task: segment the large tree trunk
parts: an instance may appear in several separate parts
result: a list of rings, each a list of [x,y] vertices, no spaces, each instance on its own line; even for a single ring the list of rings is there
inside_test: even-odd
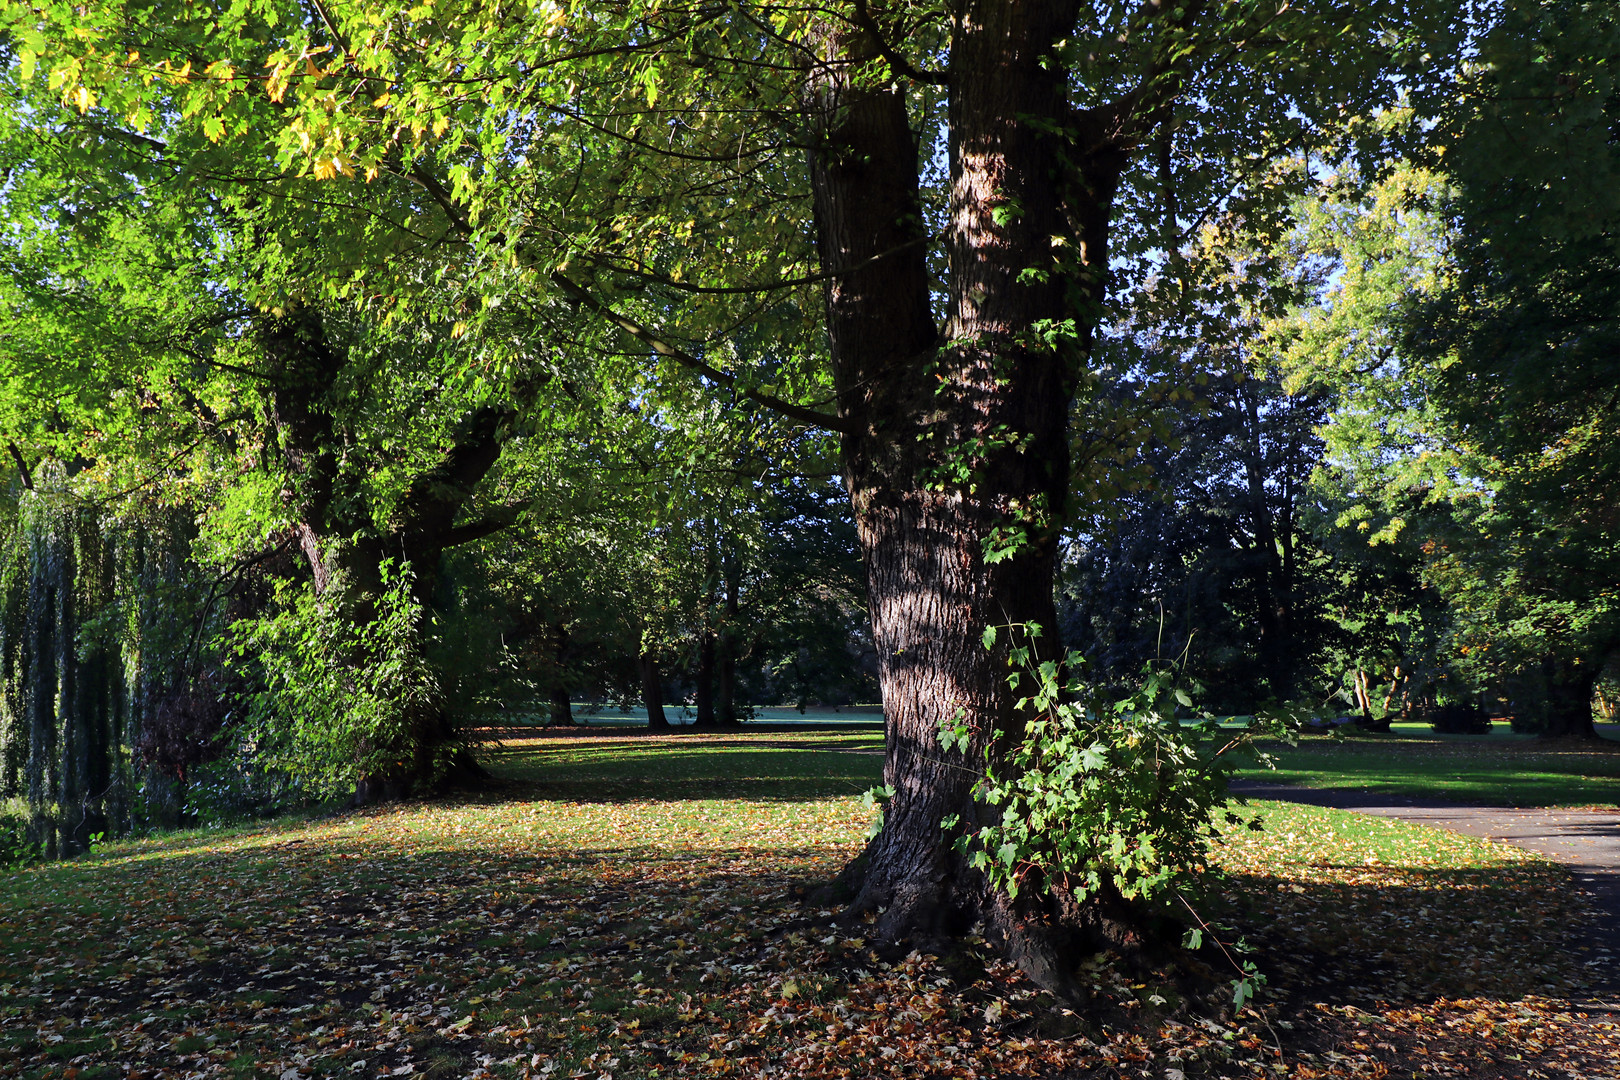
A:
[[[842,455],[864,555],[886,716],[886,781],[895,789],[881,832],[844,876],[856,909],[881,912],[875,933],[890,940],[938,938],[981,919],[1031,975],[1047,986],[1065,986],[1065,937],[1050,931],[1034,889],[1013,905],[970,869],[940,821],[961,814],[964,829],[983,819],[971,793],[985,752],[997,754],[993,732],[1019,738],[1004,649],[986,650],[980,638],[987,625],[1038,623],[1048,650],[1054,633],[1053,574],[1069,479],[1067,421],[1078,369],[1100,306],[1109,206],[1123,161],[1068,111],[1062,64],[1042,62],[1074,22],[1073,4],[969,3],[953,41],[950,121],[952,181],[950,320],[942,336],[933,322],[917,185],[919,149],[908,123],[903,86],[862,82],[842,60],[867,58],[877,46],[863,35],[839,28],[822,42],[830,63],[812,75],[810,111],[821,142],[810,158],[821,260],[832,277],[826,295],[834,370],[844,428]],[[960,719],[972,729],[971,761],[940,748],[939,729]],[[1078,333],[1041,342],[1039,329],[1077,318]],[[1068,143],[1040,122],[1080,129]]]
[[[1250,565],[1256,596],[1255,612],[1261,673],[1270,694],[1283,701],[1293,697],[1292,638],[1288,595],[1292,584],[1278,548],[1288,540],[1279,536],[1278,522],[1274,521],[1272,499],[1266,488],[1267,473],[1264,436],[1257,389],[1246,381],[1233,388],[1242,413],[1245,479],[1247,484],[1251,532]]]
[[[576,722],[572,713],[566,670],[566,663],[569,638],[566,626],[560,623],[552,627],[553,649],[553,675],[549,706],[549,726],[575,726]]]
[[[715,714],[717,724],[729,726],[739,722],[739,714],[736,703],[736,662],[731,654],[733,642],[728,631],[722,630],[718,642]]]
[[[649,652],[641,654],[639,661],[643,701],[648,715],[649,729],[655,732],[668,732],[671,728],[663,707],[663,694],[656,655]]]
[[[736,701],[736,681],[738,658],[738,639],[736,623],[739,611],[739,571],[736,558],[722,555],[722,586],[724,593],[722,621],[717,640],[717,657],[716,720],[723,725],[733,725],[739,722],[739,712]]]
[[[1582,738],[1593,739],[1598,738],[1594,725],[1593,697],[1600,672],[1596,665],[1581,664],[1568,659],[1549,658],[1543,663],[1547,689],[1547,715],[1541,738],[1552,739]]]
[[[715,705],[716,634],[706,621],[699,634],[695,673],[694,706],[696,727],[713,727],[716,719]]]

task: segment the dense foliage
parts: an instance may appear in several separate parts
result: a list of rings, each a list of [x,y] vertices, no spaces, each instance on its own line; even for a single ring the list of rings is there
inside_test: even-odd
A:
[[[1224,807],[1229,779],[1241,765],[1251,763],[1261,724],[1225,729],[1216,721],[1184,722],[1193,701],[1174,666],[1147,667],[1134,694],[1115,700],[1080,681],[1081,660],[1036,662],[1032,645],[1041,627],[1008,628],[1024,641],[1010,650],[1013,686],[1024,693],[1021,729],[997,734],[1015,744],[1001,761],[990,761],[975,795],[988,812],[982,825],[950,817],[943,823],[976,866],[1014,897],[1025,887],[1048,890],[1061,881],[1080,902],[1098,896],[1165,905],[1171,893],[1195,880],[1208,861],[1220,825],[1238,825],[1242,819]],[[947,749],[966,748],[970,731],[959,721],[941,734]],[[994,644],[996,632],[988,631],[985,644]]]
[[[1438,560],[1464,620],[1464,640],[1486,673],[1535,671],[1543,676],[1548,698],[1546,722],[1554,732],[1590,733],[1593,686],[1620,644],[1620,561],[1615,518],[1620,481],[1615,388],[1620,377],[1620,338],[1614,319],[1620,304],[1620,201],[1614,180],[1620,175],[1620,88],[1613,65],[1620,48],[1620,19],[1609,5],[1513,3],[1482,43],[1482,62],[1469,90],[1472,107],[1449,158],[1458,189],[1452,208],[1454,231],[1443,288],[1409,322],[1410,349],[1434,367],[1434,384],[1453,443],[1476,463],[1478,496]]]

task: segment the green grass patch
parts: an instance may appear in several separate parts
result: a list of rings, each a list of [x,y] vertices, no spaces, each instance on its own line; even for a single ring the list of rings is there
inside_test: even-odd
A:
[[[609,800],[652,794],[662,801],[705,798],[812,799],[857,795],[879,781],[882,769],[883,738],[880,730],[781,732],[729,735],[671,735],[658,738],[609,730],[589,733],[547,732],[512,738],[487,750],[488,758],[501,775],[538,785],[544,794],[558,799]]]
[[[1342,789],[1491,805],[1537,807],[1606,806],[1620,805],[1620,741],[1604,739],[1594,743],[1544,742],[1532,736],[1514,734],[1501,723],[1489,734],[1477,736],[1437,736],[1420,725],[1402,725],[1388,734],[1358,734],[1337,738],[1306,736],[1297,747],[1269,746],[1278,766],[1277,770],[1249,769],[1244,778],[1330,789]]]
[[[1272,1063],[1268,1029],[1317,1032],[1316,1004],[1420,1007],[1444,1021],[1464,1014],[1440,1002],[1469,998],[1466,1015],[1525,1008],[1523,994],[1567,994],[1573,969],[1562,943],[1575,903],[1563,870],[1497,845],[1330,810],[1263,804],[1266,830],[1231,837],[1208,911],[1233,927],[1271,978],[1265,1013],[1222,1018],[1218,1030],[1150,1013],[1166,995],[1105,961],[1088,968],[1099,1002],[1086,1038],[1041,1038],[1028,1021],[1043,1000],[1010,968],[985,952],[975,973],[955,978],[930,957],[876,952],[860,925],[834,927],[790,897],[796,884],[827,879],[860,849],[870,817],[857,795],[878,779],[881,745],[866,732],[646,737],[593,731],[512,738],[492,756],[506,784],[484,797],[410,804],[320,820],[107,845],[90,858],[0,876],[0,1075],[42,1079],[139,1067],[147,1077],[333,1075],[706,1077],[884,1075],[1081,1076],[1129,1059],[1156,1074]],[[1332,1031],[1335,1048],[1366,1035]]]
[[[1296,987],[1331,986],[1335,999],[1374,1009],[1380,1001],[1490,996],[1512,1000],[1528,995],[1568,993],[1577,987],[1563,930],[1574,917],[1567,870],[1522,850],[1445,831],[1347,811],[1261,801],[1251,807],[1265,828],[1231,835],[1218,857],[1236,885],[1228,908],[1279,973]]]

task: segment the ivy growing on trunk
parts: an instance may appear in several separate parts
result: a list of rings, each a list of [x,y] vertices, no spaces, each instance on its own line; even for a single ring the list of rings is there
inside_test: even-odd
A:
[[[1016,628],[1025,641],[1009,649],[1009,683],[1017,694],[1018,731],[996,730],[991,739],[1006,747],[1000,755],[986,755],[973,793],[980,811],[969,820],[953,814],[942,822],[959,853],[1013,899],[1026,888],[1045,893],[1059,886],[1078,902],[1099,898],[1162,904],[1205,869],[1210,846],[1220,838],[1220,826],[1238,826],[1245,820],[1228,807],[1228,782],[1238,767],[1264,757],[1254,740],[1268,726],[1262,722],[1226,727],[1212,718],[1180,719],[1194,704],[1175,664],[1149,663],[1136,690],[1124,698],[1110,699],[1076,678],[1084,663],[1073,655],[1062,662],[1038,659],[1030,639],[1039,636],[1039,626]],[[972,731],[960,718],[942,725],[941,744],[947,751],[970,752]],[[993,627],[984,636],[992,646],[998,634]]]

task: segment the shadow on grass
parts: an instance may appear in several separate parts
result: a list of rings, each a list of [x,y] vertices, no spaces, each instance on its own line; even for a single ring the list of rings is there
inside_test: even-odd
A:
[[[1431,798],[1488,805],[1553,806],[1612,805],[1620,801],[1620,742],[1561,744],[1521,738],[1512,741],[1456,737],[1452,740],[1377,736],[1364,736],[1342,741],[1302,743],[1295,747],[1267,746],[1279,768],[1244,770],[1245,778],[1259,782],[1295,783],[1323,789],[1355,789],[1382,795]]]
[[[626,935],[643,938],[647,921],[677,911],[678,931],[724,948],[734,917],[789,907],[785,891],[806,872],[835,865],[842,854],[817,847],[773,848],[727,845],[673,851],[609,841],[596,845],[433,845],[400,850],[395,841],[311,840],[242,836],[231,851],[210,850],[201,842],[40,868],[0,885],[0,923],[12,931],[0,951],[0,984],[54,967],[40,962],[75,957],[34,987],[44,993],[54,980],[81,998],[99,961],[154,957],[168,990],[226,965],[246,972],[259,945],[295,951],[309,987],[345,985],[365,959],[388,955],[402,942],[432,945],[417,957],[460,958],[470,941],[496,933],[538,932],[598,950]],[[1527,864],[1488,868],[1435,870],[1379,868],[1377,883],[1365,867],[1328,865],[1293,869],[1347,880],[1256,874],[1233,874],[1210,911],[1242,934],[1273,985],[1302,1000],[1415,1003],[1439,998],[1568,993],[1574,986],[1566,933],[1576,917],[1561,870]],[[490,945],[468,967],[471,974],[525,959],[532,946]],[[154,987],[152,979],[115,979],[114,997],[133,1001]],[[429,981],[455,977],[434,959],[417,971]],[[118,935],[97,935],[93,923],[118,923]],[[356,948],[328,954],[333,937],[351,941]],[[76,933],[63,941],[64,919],[72,919]]]
[[[889,968],[854,938],[784,933],[808,914],[788,896],[793,883],[834,870],[849,845],[699,843],[685,850],[612,834],[612,807],[586,806],[568,835],[528,835],[519,816],[480,815],[475,808],[430,804],[377,811],[299,829],[213,839],[197,835],[0,880],[0,988],[6,988],[7,1034],[0,1041],[0,1073],[25,1077],[58,1075],[71,1059],[82,1076],[119,1075],[132,1058],[152,1077],[193,1073],[228,1054],[270,1076],[296,1066],[320,1075],[412,1067],[426,1076],[468,1075],[476,1061],[538,1054],[574,1068],[603,1053],[671,1067],[772,1007],[787,979],[843,1000],[850,1024],[889,1030],[890,988],[863,998],[859,979],[914,983],[916,972]],[[1422,1005],[1460,996],[1501,1003],[1532,993],[1567,997],[1577,965],[1565,950],[1565,930],[1573,917],[1566,875],[1538,863],[1442,870],[1317,865],[1232,876],[1216,913],[1246,938],[1269,981],[1262,999],[1297,1017],[1324,1007]],[[777,1024],[761,1053],[786,1054],[826,1039],[820,1019],[802,1029]],[[906,1038],[952,1045],[964,1035],[953,1019]],[[694,784],[735,780],[730,771],[692,776]]]
[[[448,1076],[471,1076],[478,1056],[515,1049],[492,1030],[526,1015],[548,1030],[597,1032],[597,1023],[636,1018],[626,998],[594,1024],[580,1010],[611,985],[634,987],[656,960],[662,981],[700,993],[716,957],[754,954],[732,938],[778,906],[784,919],[800,915],[778,899],[826,853],[808,849],[776,851],[768,860],[742,848],[670,853],[614,843],[523,850],[521,843],[399,849],[398,840],[306,839],[276,833],[234,839],[232,850],[211,849],[204,837],[149,846],[127,855],[47,866],[0,883],[0,987],[5,988],[0,1076],[55,1076],[72,1060],[79,1076],[118,1075],[134,1060],[147,1076],[196,1074],[217,1047],[274,1076],[295,1065],[322,1075],[382,1068]],[[329,1037],[334,1029],[352,1033],[346,1044]]]
[[[1466,776],[1437,776],[1429,772],[1406,772],[1369,765],[1365,768],[1333,767],[1330,771],[1287,767],[1263,774],[1249,773],[1251,779],[1293,784],[1326,790],[1351,792],[1374,798],[1384,797],[1506,807],[1544,807],[1614,805],[1620,801],[1620,777],[1595,777],[1552,774],[1532,775],[1496,770],[1473,772]]]
[[[881,740],[857,736],[816,739],[713,735],[663,740],[538,738],[484,748],[481,758],[500,783],[478,799],[548,798],[579,802],[679,801],[725,799],[787,801],[854,796],[882,781],[883,753]]]
[[[1233,874],[1234,894],[1219,904],[1220,915],[1243,936],[1273,986],[1301,1005],[1324,1000],[1371,1008],[1394,1003],[1414,1004],[1449,998],[1517,999],[1527,995],[1566,996],[1591,990],[1574,955],[1580,916],[1564,869],[1531,863],[1495,867],[1440,870],[1324,864],[1293,868],[1300,877]]]

